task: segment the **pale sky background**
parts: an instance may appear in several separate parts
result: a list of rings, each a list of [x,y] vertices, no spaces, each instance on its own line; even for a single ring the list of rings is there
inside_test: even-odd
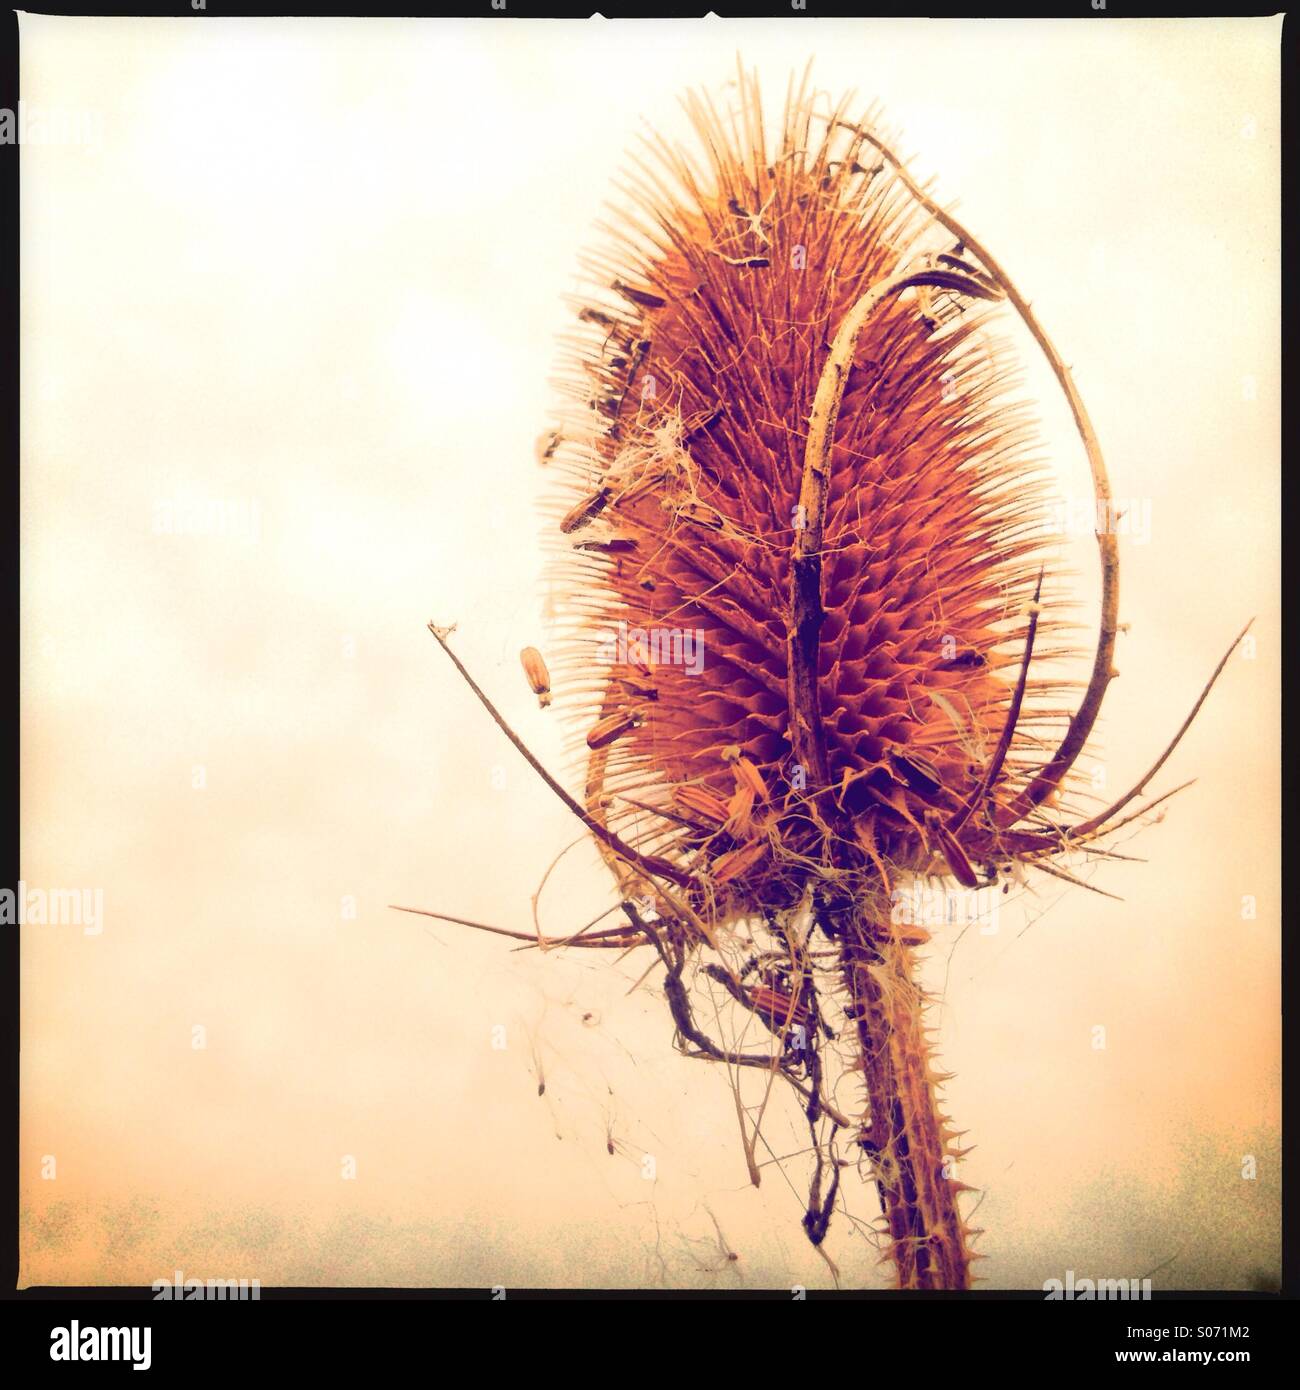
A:
[[[819,87],[881,101],[908,154],[1011,272],[1074,368],[1108,458],[1115,495],[1150,508],[1150,542],[1123,541],[1120,656],[1097,747],[1108,790],[1124,790],[1160,751],[1233,635],[1254,614],[1255,654],[1237,655],[1155,791],[1200,779],[1126,849],[1148,859],[1095,873],[1118,903],[1047,880],[1004,909],[995,935],[937,933],[931,968],[951,1112],[976,1146],[960,1176],[980,1189],[986,1287],[1036,1287],[1050,1277],[1154,1277],[1156,1287],[1245,1287],[1279,1269],[1279,21],[983,23],[94,20],[22,17],[22,95],[28,106],[85,113],[91,139],[22,150],[22,871],[31,886],[103,888],[103,933],[33,926],[23,932],[21,1125],[24,1283],[147,1283],[171,1273],[307,1284],[779,1287],[830,1282],[799,1226],[807,1174],[798,1159],[749,1186],[725,1073],[675,1055],[663,999],[631,987],[648,961],[511,952],[508,943],[388,911],[400,902],[526,929],[530,896],[553,857],[580,832],[460,685],[423,625],[458,621],[459,652],[537,752],[558,769],[560,731],[526,691],[516,653],[545,637],[535,441],[557,403],[548,381],[580,250],[642,121],[685,136],[679,93],[728,81],[739,50],[774,104],[810,55]],[[585,843],[565,858],[541,903],[549,930],[575,927],[609,902],[609,882]],[[1048,446],[1065,495],[1087,496],[1086,465],[1063,408],[1035,368]],[[825,1245],[849,1288],[880,1284],[876,1254],[839,1219]],[[190,501],[224,507],[226,534],[160,534],[159,518]],[[1080,598],[1095,600],[1095,547],[1076,542]]]

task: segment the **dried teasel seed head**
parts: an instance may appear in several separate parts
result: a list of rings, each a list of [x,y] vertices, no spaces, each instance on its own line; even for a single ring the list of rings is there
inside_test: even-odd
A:
[[[650,846],[699,880],[729,883],[728,912],[788,911],[803,897],[809,863],[828,863],[848,844],[877,884],[895,869],[927,872],[944,846],[924,823],[928,809],[952,816],[968,801],[1009,804],[1024,786],[1048,724],[1062,724],[1062,684],[1030,679],[1008,751],[982,789],[1013,695],[1010,666],[1051,540],[1046,488],[1032,424],[1001,337],[1001,287],[916,198],[861,131],[796,90],[770,140],[755,85],[744,77],[728,114],[695,97],[686,104],[700,136],[701,162],[660,141],[628,177],[629,206],[609,245],[585,262],[589,286],[563,379],[577,407],[562,425],[567,450],[556,471],[562,534],[600,517],[636,547],[557,551],[554,593],[569,636],[556,677],[591,695],[570,708],[597,759],[585,768],[587,789],[612,786],[666,812],[629,821],[629,844]],[[803,757],[808,732],[792,716],[792,586],[799,543],[816,527],[819,617],[809,656],[825,767]],[[721,824],[750,833],[754,805],[764,805],[763,849],[730,847],[726,835],[704,846],[667,811],[687,786],[727,806],[743,784],[752,802],[729,809]],[[629,672],[650,673],[658,696],[632,719],[616,711]],[[818,418],[829,428],[820,502],[809,503],[809,455]],[[863,316],[841,371],[832,351],[851,315]],[[836,410],[826,414],[826,379],[842,374]]]

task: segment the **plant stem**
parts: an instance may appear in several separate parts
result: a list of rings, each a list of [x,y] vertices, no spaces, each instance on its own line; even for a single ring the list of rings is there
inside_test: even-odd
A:
[[[969,1187],[947,1176],[944,1164],[959,1156],[947,1147],[954,1137],[937,1107],[937,1083],[924,1026],[924,995],[914,980],[910,948],[890,934],[888,906],[852,909],[831,916],[827,930],[840,946],[842,975],[848,995],[848,1011],[856,1031],[870,1112],[859,1138],[873,1161],[900,1289],[965,1289],[970,1287],[969,1231],[958,1207],[958,1196]]]

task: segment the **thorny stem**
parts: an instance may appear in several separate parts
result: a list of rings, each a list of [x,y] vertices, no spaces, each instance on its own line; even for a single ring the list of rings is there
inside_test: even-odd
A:
[[[924,1000],[912,977],[911,948],[890,935],[887,921],[872,920],[871,909],[857,908],[830,916],[825,927],[840,942],[843,978],[849,995],[848,1011],[857,1032],[871,1121],[860,1130],[859,1142],[871,1154],[900,1289],[968,1289],[971,1257],[965,1241],[969,1233],[958,1208],[958,1195],[968,1187],[947,1177],[945,1167],[951,1135],[937,1111],[928,1044],[924,1034]]]

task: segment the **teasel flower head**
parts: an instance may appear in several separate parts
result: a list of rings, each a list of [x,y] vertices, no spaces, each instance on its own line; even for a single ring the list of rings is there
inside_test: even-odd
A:
[[[906,188],[892,164],[838,111],[818,115],[805,93],[792,93],[774,141],[768,141],[756,90],[743,78],[738,109],[725,117],[699,98],[689,102],[704,162],[652,141],[624,187],[628,208],[585,264],[588,280],[561,382],[573,406],[548,465],[558,475],[550,531],[567,640],[552,649],[558,697],[572,720],[593,806],[631,845],[651,847],[692,874],[706,911],[723,918],[791,908],[818,874],[887,886],[894,871],[949,871],[935,824],[979,799],[977,854],[1002,855],[990,818],[1024,786],[1066,689],[1059,681],[1031,680],[1008,750],[988,777],[1016,690],[1015,671],[1051,538],[1045,530],[1045,477],[1010,356],[995,327],[1000,292]],[[806,711],[791,708],[791,575],[799,541],[820,523],[820,618],[808,666],[815,698]],[[842,396],[828,435],[821,519],[810,514],[807,479],[814,410],[838,329],[866,294],[917,277],[880,297],[843,362]],[[720,825],[690,808],[692,788],[737,809]],[[764,791],[747,792],[738,771],[752,769]]]

